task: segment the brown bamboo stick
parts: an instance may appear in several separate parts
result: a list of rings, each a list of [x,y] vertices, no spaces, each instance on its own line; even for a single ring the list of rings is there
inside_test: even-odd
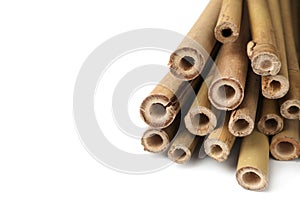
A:
[[[262,93],[266,98],[273,99],[277,99],[281,98],[286,95],[289,90],[289,76],[287,64],[286,51],[283,29],[283,25],[281,17],[281,12],[279,2],[278,0],[267,0],[270,11],[272,21],[275,33],[276,38],[276,42],[278,49],[280,57],[281,64],[281,68],[278,74],[275,75],[262,77]]]
[[[260,77],[257,75],[251,70],[249,70],[248,73],[247,83],[246,86],[245,97],[242,103],[237,110],[232,111],[228,126],[229,132],[232,134],[237,137],[243,137],[248,135],[252,133],[253,129],[254,129],[257,109],[258,105],[258,101],[260,92]]]
[[[217,120],[220,115],[220,111],[216,109],[213,107],[208,99],[208,85],[209,85],[212,78],[213,77],[208,77],[205,82],[203,82],[199,91],[190,109],[184,119],[186,128],[193,134],[201,136],[207,135],[209,133],[214,130],[217,125]]]
[[[228,129],[228,124],[230,116],[230,113],[226,113],[225,122],[224,120],[224,125],[211,132],[211,133],[207,138],[204,143],[204,148],[207,155],[220,162],[227,160],[233,145],[236,137],[231,134]]]
[[[269,142],[267,136],[260,133],[255,129],[252,134],[243,138],[240,151],[237,168],[236,173],[236,177],[238,182],[243,188],[256,191],[260,191],[266,189],[268,185],[268,177],[269,155]]]
[[[163,151],[166,150],[172,140],[176,134],[179,128],[181,119],[181,115],[179,114],[178,114],[174,121],[173,120],[172,124],[167,127],[163,129],[149,127],[145,132],[142,137],[141,142],[144,147],[144,150],[149,152],[158,153]]]
[[[285,120],[285,123],[284,130],[280,133],[274,136],[273,137],[270,146],[270,151],[272,155],[275,159],[282,160],[291,160],[295,159],[299,157],[300,149],[300,138],[299,121],[297,120]]]
[[[260,117],[257,126],[258,130],[263,133],[267,135],[273,135],[277,134],[282,131],[284,124],[283,118],[280,116],[279,107],[277,100],[273,100],[265,98],[263,98],[262,103]]]
[[[196,22],[186,36],[177,49],[170,57],[169,65],[171,73],[178,78],[187,80],[191,80],[197,77],[202,71],[206,62],[216,43],[216,40],[213,33],[218,17],[220,9],[222,4],[222,0],[211,0]]]
[[[247,48],[247,52],[250,59],[253,70],[256,74],[264,76],[269,75],[276,75],[280,71],[281,65],[278,54],[274,32],[270,14],[268,9],[268,5],[266,0],[246,0],[249,12],[251,29],[252,37],[253,40],[248,43]]]
[[[140,107],[140,113],[143,120],[150,126],[156,128],[165,128],[171,124],[182,107],[187,106],[187,103],[193,94],[194,92],[192,89],[197,87],[201,82],[201,78],[200,77],[194,80],[190,83],[180,80],[175,77],[169,72],[160,82],[149,95],[145,98]]]
[[[289,75],[290,84],[290,88],[287,94],[280,101],[281,105],[280,108],[280,112],[282,116],[288,119],[300,119],[300,79],[299,62],[298,60],[294,33],[293,32],[291,9],[290,0],[280,0],[280,4],[282,16],[284,23],[283,23],[285,39],[287,60]]]
[[[220,42],[223,43],[233,42],[237,40],[239,36],[242,17],[243,5],[243,0],[223,0],[223,1],[222,5],[217,24],[214,31],[216,39]]]
[[[179,164],[181,164],[185,163],[189,161],[193,153],[198,142],[200,137],[192,134],[186,130],[181,131],[183,132],[178,133],[178,134],[174,140],[168,152],[168,155],[169,159]]]
[[[234,110],[240,105],[243,100],[244,96],[244,91],[247,74],[248,66],[248,59],[245,51],[246,45],[250,37],[247,13],[245,11],[243,17],[243,22],[241,30],[241,35],[235,42],[229,43],[224,44],[221,48],[217,57],[216,62],[217,68],[216,72],[215,77],[210,86],[209,89],[208,97],[212,105],[218,109],[223,110]]]
[[[298,55],[298,60],[300,59],[299,56],[299,49],[300,45],[299,36],[300,23],[299,18],[300,18],[300,14],[299,9],[300,11],[300,5],[299,0],[290,0],[292,1],[287,0],[290,2],[292,10],[292,15],[293,21],[292,19],[293,32],[295,39]]]

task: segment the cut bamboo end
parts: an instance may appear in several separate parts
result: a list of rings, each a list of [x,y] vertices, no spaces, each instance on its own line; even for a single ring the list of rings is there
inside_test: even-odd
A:
[[[287,119],[296,119],[300,120],[300,100],[296,99],[291,99],[293,100],[287,100],[283,103],[282,103],[280,108],[280,112],[283,117]]]
[[[142,138],[142,145],[144,146],[144,150],[155,153],[161,152],[165,150],[168,146],[170,142],[170,139],[168,135],[164,130],[154,129],[148,129],[144,134]]]
[[[215,128],[217,124],[217,119],[215,114],[209,109],[205,107],[201,106],[200,106],[195,109],[189,111],[184,120],[185,120],[185,124],[187,129],[193,134],[201,136],[204,136],[208,134],[215,129]]]
[[[174,105],[170,104],[171,101],[169,100],[167,96],[157,94],[154,94],[150,95],[142,102],[140,112],[141,116],[146,123],[152,127],[159,128],[163,128],[168,126],[172,123],[175,118],[177,113],[175,108]]]
[[[254,41],[250,41],[247,46],[247,51],[249,59],[250,58],[253,71],[257,74],[262,76],[275,75],[280,71],[281,67],[281,63],[276,52],[275,48],[271,45],[263,44],[265,45],[257,45]]]
[[[224,79],[217,79],[213,82],[209,88],[208,97],[212,105],[221,110],[233,110],[237,108],[241,103],[243,100],[244,96],[244,92],[243,85],[236,80],[234,79],[226,78],[222,78]]]
[[[250,190],[259,191],[266,189],[268,185],[268,179],[266,175],[263,172],[256,168],[252,167],[246,167],[239,169],[236,173],[236,177],[239,184],[246,189]]]
[[[228,22],[224,22],[216,26],[215,31],[215,36],[218,41],[225,44],[226,43],[228,43],[233,42],[237,40],[239,36],[239,31],[240,31],[239,27],[236,26],[238,25]]]
[[[169,63],[170,67],[170,72],[175,76],[180,79],[189,80],[191,80],[195,78],[200,74],[203,69],[205,61],[205,58],[194,49],[185,47],[187,48],[182,48],[177,50],[171,55]]]
[[[267,135],[273,135],[277,134],[283,130],[284,123],[282,118],[278,115],[274,114],[267,114],[263,116],[262,116],[259,121],[257,125],[258,130],[263,133]]]
[[[254,128],[254,120],[247,114],[243,112],[239,111],[233,111],[233,114],[232,112],[231,117],[229,123],[228,128],[231,134],[237,137],[243,137],[251,134]]]
[[[283,97],[288,93],[289,89],[289,80],[284,76],[280,75],[276,75],[274,76],[266,76],[262,77],[262,92],[263,96],[269,99],[278,99]]]

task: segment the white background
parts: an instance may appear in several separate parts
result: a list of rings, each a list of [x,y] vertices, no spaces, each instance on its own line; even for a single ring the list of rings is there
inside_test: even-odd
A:
[[[185,34],[196,20],[208,1],[194,1],[190,0],[182,1],[162,1],[154,0],[150,1],[132,0],[122,1],[118,0],[102,1],[63,1],[59,0],[45,1],[1,1],[0,8],[1,29],[0,34],[0,86],[1,90],[0,111],[0,199],[115,199],[120,198],[125,199],[198,199],[210,197],[219,198],[235,197],[247,199],[259,198],[284,198],[298,195],[300,175],[299,161],[285,162],[280,162],[271,161],[269,189],[265,192],[252,192],[242,189],[235,180],[235,166],[229,162],[220,164],[208,158],[194,162],[184,166],[173,165],[166,169],[152,174],[142,175],[131,175],[118,173],[103,166],[91,157],[82,145],[76,131],[72,110],[72,97],[75,81],[82,64],[87,57],[98,45],[117,34],[139,28],[163,28]],[[143,153],[140,141],[136,140],[136,147],[140,148],[139,153]]]

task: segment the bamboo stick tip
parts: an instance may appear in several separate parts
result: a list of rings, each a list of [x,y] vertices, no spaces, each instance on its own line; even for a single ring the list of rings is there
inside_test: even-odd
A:
[[[170,142],[169,136],[168,135],[165,131],[157,129],[148,129],[144,134],[141,140],[142,145],[144,146],[144,150],[147,151],[155,153],[161,152],[165,150],[168,146]]]
[[[257,191],[261,191],[267,188],[268,184],[268,182],[267,175],[258,169],[253,167],[244,167],[236,171],[236,178],[239,184],[240,185],[244,188],[250,190]]]
[[[228,127],[230,133],[235,136],[238,137],[244,137],[251,134],[254,129],[254,122],[252,118],[247,115],[243,114],[240,114],[240,115],[232,117],[230,119]]]
[[[273,157],[278,160],[283,160],[287,161],[288,160],[292,160],[298,158],[300,150],[300,146],[299,142],[292,138],[286,137],[282,137],[279,135],[273,137],[270,146],[270,151]]]
[[[152,94],[145,98],[141,105],[140,110],[140,114],[142,119],[150,126],[156,128],[163,128],[169,126],[175,118],[176,117],[176,113],[173,106],[169,105],[169,101],[167,97],[163,95],[155,94],[156,95]]]
[[[179,164],[183,164],[189,161],[191,157],[192,153],[187,147],[183,145],[178,144],[176,145],[172,145],[168,152],[168,156],[170,160]]]
[[[291,100],[286,100],[285,102],[281,104],[280,111],[281,114],[284,118],[289,119],[296,119],[300,120],[300,100],[298,99],[289,99]]]
[[[207,138],[204,143],[204,149],[207,155],[219,162],[223,162],[223,161],[227,160],[228,157],[230,153],[230,149],[228,147],[225,143],[217,139],[213,139]]]
[[[263,96],[269,99],[278,99],[283,97],[288,93],[290,85],[289,84],[289,80],[285,77],[281,75],[278,75],[274,76],[266,76],[262,78],[262,92]]]
[[[282,118],[279,116],[275,114],[269,114],[262,116],[257,125],[258,130],[266,135],[274,135],[282,131],[284,126],[284,122]]]
[[[235,42],[238,39],[239,35],[239,29],[235,24],[227,22],[224,22],[216,26],[214,31],[215,37],[218,41],[224,44],[227,43]]]
[[[205,107],[200,106],[196,109],[192,110],[187,114],[185,118],[184,117],[186,127],[191,133],[195,135],[204,136],[214,130],[217,124],[217,119],[215,115],[212,111]]]
[[[197,52],[198,51],[192,48],[184,47],[186,48],[181,48],[177,50],[173,53],[171,54],[169,64],[170,68],[170,72],[176,77],[180,79],[187,80],[191,80],[196,78],[201,72],[204,66],[205,61],[204,60],[203,56]]]
[[[208,97],[212,105],[221,110],[233,110],[237,108],[242,102],[244,97],[244,90],[241,84],[237,80],[228,78],[222,78],[214,81],[209,88],[208,94],[209,93]]]

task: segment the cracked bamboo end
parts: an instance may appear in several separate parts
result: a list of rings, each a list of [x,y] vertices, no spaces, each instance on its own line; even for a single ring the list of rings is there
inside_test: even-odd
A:
[[[219,140],[215,139],[211,139],[207,138],[205,141],[204,145],[204,149],[207,155],[216,160],[219,162],[223,162],[223,161],[227,160],[228,156],[229,156],[230,152],[231,149],[227,146],[227,144]]]
[[[171,55],[169,63],[170,67],[170,72],[176,77],[180,79],[187,80],[191,80],[196,78],[202,72],[204,65],[205,61],[204,60],[204,56],[198,53],[196,49],[190,48],[182,48],[177,50]]]
[[[168,135],[164,130],[156,129],[148,129],[144,134],[141,140],[143,147],[144,145],[144,150],[155,153],[161,152],[165,150],[169,145],[170,143],[170,139]]]
[[[262,116],[259,121],[257,125],[258,130],[266,135],[273,135],[277,134],[283,130],[284,124],[283,119],[279,116],[275,114],[268,114],[263,116]]]
[[[239,35],[239,29],[235,24],[227,22],[224,22],[215,27],[215,32],[214,30],[215,36],[215,38],[220,42],[224,44],[227,43],[234,42],[238,39]]]
[[[236,178],[239,184],[240,185],[244,188],[249,190],[260,191],[266,189],[268,185],[268,181],[267,176],[266,174],[263,174],[263,172],[256,168],[252,167],[243,167],[236,172]]]
[[[181,164],[185,163],[189,161],[192,155],[192,152],[186,146],[178,144],[179,145],[171,146],[171,147],[169,151],[168,150],[168,155],[169,159],[176,163]]]
[[[281,104],[280,108],[280,112],[283,117],[287,119],[296,119],[300,120],[300,100],[296,99],[291,99],[293,100],[287,100],[283,103]]]
[[[238,137],[243,137],[251,134],[254,129],[254,122],[252,118],[247,115],[243,114],[238,115],[234,115],[232,114],[233,117],[231,117],[229,123],[228,128],[230,133],[235,136]]]
[[[263,96],[269,99],[278,99],[283,97],[288,93],[289,89],[289,80],[285,77],[281,75],[276,75],[274,76],[266,76],[262,77],[262,92]]]

